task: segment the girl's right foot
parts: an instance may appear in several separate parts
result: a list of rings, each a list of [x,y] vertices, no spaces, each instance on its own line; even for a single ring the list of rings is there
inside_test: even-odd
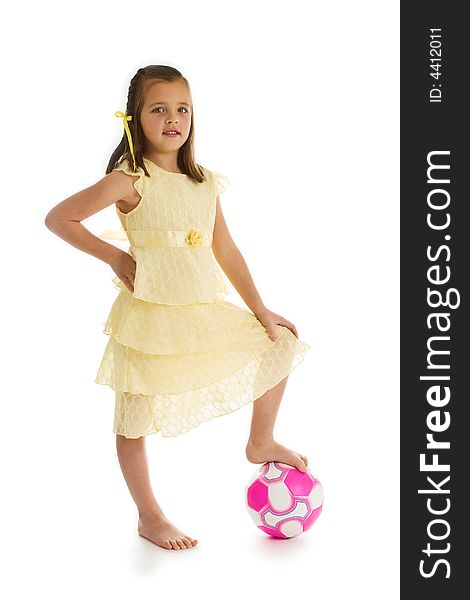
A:
[[[271,439],[261,442],[248,441],[245,451],[248,461],[257,464],[267,462],[282,462],[295,467],[302,472],[308,472],[308,460],[306,456],[294,451]]]
[[[145,538],[157,545],[163,548],[177,550],[190,548],[196,546],[197,539],[188,536],[178,529],[167,519],[163,516],[158,514],[153,514],[149,515],[143,515],[139,516],[138,525],[138,532],[140,536]]]

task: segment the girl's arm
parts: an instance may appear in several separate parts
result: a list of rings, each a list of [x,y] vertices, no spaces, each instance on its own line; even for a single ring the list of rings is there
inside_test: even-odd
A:
[[[223,215],[219,199],[217,195],[216,208],[216,213],[213,236],[212,247],[213,253],[217,261],[246,304],[252,311],[261,323],[265,326],[270,338],[275,342],[279,337],[277,325],[281,325],[291,330],[298,339],[298,333],[294,324],[279,314],[268,309],[263,303],[254,283],[246,263],[242,255],[230,234]]]
[[[222,212],[219,196],[217,196],[216,207],[216,213],[212,245],[213,253],[217,261],[246,304],[253,312],[257,316],[267,310],[257,290],[247,265],[241,253],[235,243],[229,231]]]
[[[134,194],[137,193],[133,185],[134,178],[120,172],[111,172],[95,184],[67,198],[52,208],[45,217],[45,225],[55,234],[73,246],[111,265],[122,256],[124,251],[94,235],[82,225],[81,221],[89,217],[110,205],[122,199],[124,202]]]

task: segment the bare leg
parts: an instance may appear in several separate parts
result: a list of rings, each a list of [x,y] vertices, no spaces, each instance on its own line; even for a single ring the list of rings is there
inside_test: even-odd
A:
[[[138,533],[143,537],[164,548],[177,550],[193,547],[197,544],[197,540],[186,535],[178,529],[166,518],[153,493],[150,481],[144,436],[137,439],[128,439],[121,435],[116,435],[116,445],[120,466],[130,492],[138,508],[139,516]]]
[[[275,461],[282,462],[294,466],[298,469],[305,472],[307,470],[308,460],[305,456],[289,449],[275,441],[273,437],[273,432],[276,419],[282,397],[288,380],[288,375],[275,386],[267,391],[261,396],[253,402],[250,436],[246,448],[246,456],[249,461],[255,463],[261,463]]]

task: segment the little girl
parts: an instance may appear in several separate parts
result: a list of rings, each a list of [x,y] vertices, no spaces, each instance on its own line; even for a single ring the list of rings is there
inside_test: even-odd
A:
[[[245,450],[249,462],[281,461],[306,472],[307,458],[273,440],[273,428],[289,373],[301,362],[310,346],[299,340],[295,325],[264,306],[247,266],[225,223],[218,194],[224,190],[227,178],[194,162],[194,116],[189,83],[176,68],[154,65],[139,69],[130,82],[126,113],[114,113],[123,118],[124,130],[121,142],[111,156],[104,178],[53,207],[46,216],[45,225],[65,241],[109,264],[117,277],[112,278],[119,290],[103,330],[110,336],[95,381],[115,389],[114,429],[119,462],[127,485],[138,509],[138,533],[162,548],[178,550],[194,547],[198,541],[175,527],[167,518],[155,498],[150,483],[144,437],[160,431],[163,436],[177,436],[214,417],[227,414],[251,402],[253,406],[250,435]],[[113,203],[130,246],[128,253],[94,235],[80,222]],[[228,292],[219,265],[251,311],[224,300]]]

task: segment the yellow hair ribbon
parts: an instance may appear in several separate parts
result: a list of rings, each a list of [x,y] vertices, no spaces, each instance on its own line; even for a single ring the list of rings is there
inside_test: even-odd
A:
[[[121,111],[116,111],[114,116],[123,118],[124,127],[126,132],[133,161],[134,169],[134,173],[136,170],[136,165],[133,146],[131,134],[127,121],[132,120],[132,115],[128,115]]]

